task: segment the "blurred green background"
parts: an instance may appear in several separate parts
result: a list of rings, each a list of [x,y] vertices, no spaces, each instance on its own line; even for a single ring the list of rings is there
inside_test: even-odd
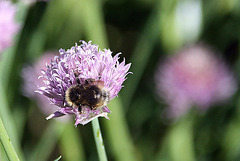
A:
[[[189,161],[193,160],[206,161],[215,160],[222,161],[231,160],[236,161],[240,160],[240,123],[239,90],[227,103],[212,108],[205,112],[200,114],[193,110],[177,121],[164,120],[161,116],[167,105],[156,96],[154,77],[157,65],[166,56],[175,52],[188,44],[203,42],[218,50],[221,56],[235,73],[236,77],[239,81],[240,65],[239,49],[240,41],[240,0],[234,0],[105,0],[58,0],[40,1],[30,4],[26,4],[22,1],[13,0],[18,7],[17,21],[22,24],[22,28],[16,38],[14,45],[2,54],[1,61],[1,78],[3,85],[0,89],[1,116],[13,143],[22,160],[37,161],[53,160],[61,156],[63,161],[85,160],[90,161],[98,160],[97,152],[90,124],[83,126],[74,127],[74,120],[67,122],[62,122],[57,119],[46,121],[46,116],[40,110],[35,101],[25,97],[22,93],[23,80],[21,76],[21,72],[24,66],[36,62],[41,55],[48,51],[57,51],[61,48],[68,49],[80,40],[91,41],[102,48],[110,48],[114,54],[122,52],[121,57],[125,57],[127,63],[132,63],[130,71],[134,73],[129,75],[118,97],[110,102],[109,107],[112,112],[109,116],[111,120],[100,119],[105,147],[109,161]],[[2,161],[8,160],[2,147],[0,155]]]

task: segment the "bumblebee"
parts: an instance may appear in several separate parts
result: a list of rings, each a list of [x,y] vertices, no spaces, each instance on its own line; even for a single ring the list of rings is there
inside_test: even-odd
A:
[[[81,106],[85,106],[83,105],[89,106],[92,110],[97,108],[99,107],[106,106],[109,101],[110,98],[109,93],[105,88],[104,90],[104,82],[100,80],[88,79],[86,79],[84,84],[81,84],[79,79],[77,77],[76,80],[77,84],[75,85],[70,86],[66,91],[65,94],[65,99],[70,106],[79,108],[79,112],[81,113]]]

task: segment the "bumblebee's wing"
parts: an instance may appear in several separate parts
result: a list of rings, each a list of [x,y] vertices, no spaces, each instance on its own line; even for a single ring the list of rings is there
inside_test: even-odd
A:
[[[101,89],[104,87],[104,82],[100,80],[98,80],[94,82],[94,86],[95,85]]]

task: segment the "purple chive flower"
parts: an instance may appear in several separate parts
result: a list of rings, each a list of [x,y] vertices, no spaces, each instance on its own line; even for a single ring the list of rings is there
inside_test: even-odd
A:
[[[41,111],[46,115],[48,115],[53,112],[57,109],[56,105],[50,104],[49,100],[46,97],[35,92],[33,91],[37,90],[37,86],[46,86],[43,82],[42,80],[38,79],[38,76],[41,75],[41,69],[43,69],[46,65],[46,64],[51,62],[51,59],[58,53],[54,53],[50,52],[49,53],[45,53],[42,57],[40,57],[36,63],[30,66],[31,65],[25,66],[22,71],[23,81],[24,79],[22,91],[25,96],[30,98],[36,101],[37,105],[39,106]]]
[[[203,45],[196,45],[184,49],[176,55],[168,58],[164,64],[160,64],[156,73],[155,77],[158,93],[166,102],[170,106],[167,110],[166,114],[170,117],[177,117],[185,113],[190,107],[195,106],[201,110],[207,110],[211,105],[225,101],[228,98],[233,95],[236,90],[237,86],[236,82],[232,74],[222,60],[214,55],[210,49]]]
[[[14,5],[9,1],[2,0],[1,2],[0,0],[0,53],[12,45],[14,36],[18,31],[20,29],[20,25],[16,23],[14,19],[15,17],[16,10],[16,6]]]
[[[116,54],[113,58],[112,53],[109,49],[100,50],[97,45],[85,42],[81,40],[82,44],[78,46],[77,44],[73,47],[66,51],[61,48],[59,56],[55,56],[51,63],[46,66],[46,70],[42,72],[44,74],[39,78],[44,80],[45,86],[39,86],[37,92],[46,96],[50,99],[51,103],[59,106],[59,109],[48,117],[46,118],[49,119],[70,114],[74,114],[76,121],[75,125],[81,124],[85,124],[89,122],[95,118],[100,116],[108,119],[107,115],[111,111],[105,106],[100,106],[95,109],[91,109],[91,107],[85,105],[80,107],[81,109],[74,106],[69,105],[65,98],[66,97],[65,92],[71,87],[78,85],[78,79],[80,84],[84,85],[86,80],[91,79],[98,81],[103,81],[104,89],[109,92],[109,100],[115,98],[123,86],[123,82],[126,80],[126,76],[129,72],[130,64],[125,64],[125,59],[120,64],[119,58],[120,53]]]

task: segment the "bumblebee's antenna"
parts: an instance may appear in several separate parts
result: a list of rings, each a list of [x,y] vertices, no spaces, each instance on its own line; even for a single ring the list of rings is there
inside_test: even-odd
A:
[[[80,85],[81,85],[80,80],[78,77],[79,73],[78,75],[75,71],[74,74],[75,78],[76,76],[76,82]]]
[[[78,85],[81,85],[80,80],[79,78],[76,78],[76,83],[77,81]]]

